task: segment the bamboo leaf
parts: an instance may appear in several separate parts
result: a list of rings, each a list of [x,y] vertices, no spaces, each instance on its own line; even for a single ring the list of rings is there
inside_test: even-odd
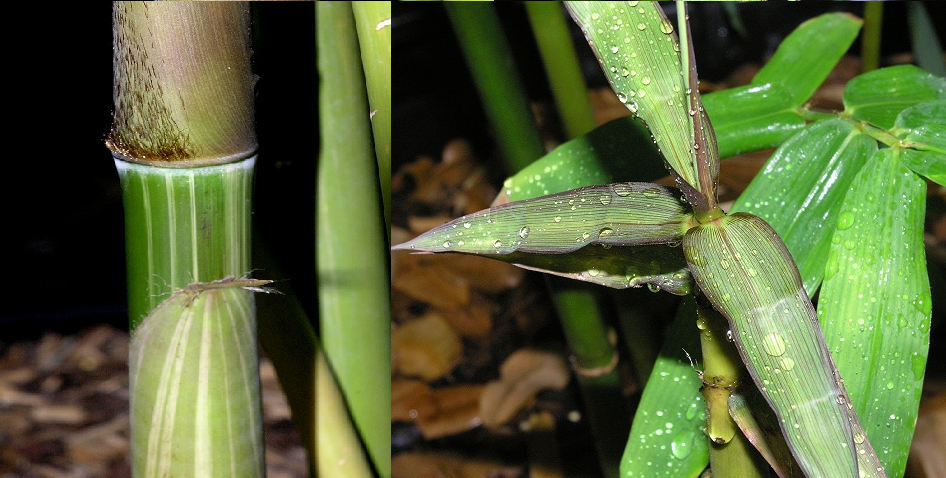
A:
[[[598,184],[608,184],[621,181],[652,181],[666,174],[660,154],[653,142],[647,129],[638,119],[627,117],[610,121],[586,134],[563,144],[504,181],[502,194],[510,201],[517,201]]]
[[[863,134],[849,122],[840,118],[816,122],[787,141],[774,153],[761,172],[756,176],[733,206],[732,212],[748,212],[762,217],[777,231],[794,257],[806,291],[811,295],[816,291],[824,275],[824,266],[840,205],[850,183],[867,159],[877,148],[875,139]]]
[[[698,329],[693,325],[697,306],[692,298],[686,297],[683,301],[675,319],[667,331],[667,340],[662,347],[638,406],[620,467],[621,476],[653,477],[657,476],[680,477],[698,477],[709,462],[708,442],[702,432],[706,416],[706,405],[699,391],[702,384],[695,367],[699,367],[699,346]],[[693,360],[687,351],[694,352]]]
[[[514,252],[559,254],[576,250],[591,244],[617,245],[621,246],[677,242],[689,226],[690,212],[677,190],[648,183],[616,183],[609,185],[587,187],[565,192],[497,206],[455,219],[392,249],[431,252],[459,252],[476,254],[501,255]]]
[[[672,25],[666,18],[658,4],[651,2],[622,4],[611,2],[565,2],[573,17],[582,29],[618,97],[631,111],[645,122],[670,169],[690,202],[700,210],[710,209],[715,200],[715,177],[707,171],[701,176],[698,158],[699,154],[714,154],[716,149],[708,146],[701,151],[694,149],[694,121],[697,132],[704,131],[709,138],[712,130],[699,103],[698,93],[689,87],[681,67],[680,46]]]
[[[713,121],[720,149],[720,156],[724,158],[735,154],[777,146],[805,126],[806,122],[800,115],[798,109],[821,84],[855,39],[862,21],[850,15],[832,12],[807,21],[794,30],[779,46],[775,54],[757,74],[749,85],[703,95],[704,107]]]
[[[830,253],[818,310],[827,342],[836,361],[867,434],[882,460],[889,476],[902,476],[916,420],[930,338],[930,289],[924,255],[923,234],[926,188],[925,182],[901,164],[898,149],[890,148],[877,151],[854,180],[844,201]]]
[[[788,94],[780,84],[765,83],[760,85],[748,85],[710,93],[703,96],[704,108],[712,119],[720,151],[720,157],[724,158],[746,152],[775,147],[806,126],[806,122],[798,113],[797,109],[787,101]]]
[[[821,84],[855,40],[862,24],[861,20],[849,14],[839,13],[828,13],[804,22],[782,41],[774,55],[756,75],[751,82],[751,86],[760,86],[768,84],[777,85],[788,95],[784,97],[787,105],[798,107],[805,103]]]
[[[860,75],[849,82],[845,88],[842,98],[845,106],[845,114],[888,130],[893,127],[898,116],[902,111],[912,106],[929,101],[946,99],[946,79],[926,72],[912,65],[900,65],[881,69]]]
[[[903,143],[915,149],[904,149],[901,153],[901,159],[908,168],[942,185],[946,184],[946,100],[939,100],[922,103],[906,109],[899,114],[895,123],[895,128],[890,132],[901,139]]]
[[[758,217],[743,213],[736,213],[691,229],[684,238],[684,253],[697,284],[716,309],[727,318],[738,350],[754,381],[780,420],[783,435],[802,469],[810,476],[858,476],[858,450],[863,449],[865,458],[876,460],[866,439],[859,442],[854,436],[859,428],[856,415],[847,407],[850,401],[830,356],[811,304],[789,253],[772,228]],[[876,476],[873,467],[859,467],[864,476]]]

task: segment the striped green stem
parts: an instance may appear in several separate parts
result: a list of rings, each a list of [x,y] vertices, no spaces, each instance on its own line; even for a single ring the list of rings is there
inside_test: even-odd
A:
[[[194,282],[206,282],[230,276],[241,277],[250,271],[250,216],[254,156],[241,162],[194,168],[167,168],[138,164],[120,159],[115,160],[122,186],[125,211],[130,327],[133,331],[145,316],[172,293]]]
[[[265,469],[258,368],[256,323],[253,297],[244,287],[254,288],[266,281],[237,280],[249,271],[250,194],[255,157],[234,163],[193,168],[169,168],[138,164],[116,158],[125,205],[130,311],[133,332],[130,353],[130,394],[133,472],[135,476],[263,476]]]

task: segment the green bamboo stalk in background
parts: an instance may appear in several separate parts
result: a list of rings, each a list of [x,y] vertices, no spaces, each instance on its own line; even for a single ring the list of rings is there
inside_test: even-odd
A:
[[[265,472],[254,303],[251,292],[266,282],[242,277],[250,270],[250,239],[251,189],[256,139],[253,127],[253,78],[249,65],[248,14],[244,3],[215,4],[116,2],[113,8],[114,38],[114,120],[107,143],[113,153],[123,188],[126,224],[131,341],[130,354],[130,402],[133,472],[135,476],[262,476]]]
[[[285,295],[264,295],[259,297],[259,342],[277,370],[280,383],[292,410],[292,421],[309,456],[310,468],[315,476],[342,476],[354,478],[370,478],[374,476],[360,439],[351,421],[346,403],[310,320],[295,295],[286,290]],[[264,245],[254,246],[254,257],[259,267],[277,277],[284,277]]]
[[[494,129],[499,147],[511,169],[517,172],[542,155],[544,151],[540,135],[533,119],[527,96],[519,80],[514,61],[492,3],[478,2],[460,4],[453,2],[443,2],[466,59],[475,84],[479,92],[488,118]]]
[[[875,70],[880,67],[881,43],[881,38],[883,19],[883,2],[864,2],[864,23],[862,41],[862,72],[866,72]]]
[[[591,131],[595,126],[595,121],[581,69],[569,33],[561,5],[557,2],[525,2],[526,8],[539,51],[542,57],[550,86],[568,139],[572,139]]]
[[[382,476],[390,476],[390,279],[380,193],[370,126],[366,114],[368,104],[351,2],[319,2],[316,7],[318,64],[321,77],[320,99],[321,152],[319,157],[316,204],[316,252],[321,336],[329,363],[336,374],[355,423],[377,472]]]
[[[382,199],[384,203],[383,211],[385,216],[386,229],[390,236],[390,190],[391,168],[391,3],[384,1],[354,1],[353,5],[363,66],[367,83],[367,90],[371,110],[370,115],[374,137]]]

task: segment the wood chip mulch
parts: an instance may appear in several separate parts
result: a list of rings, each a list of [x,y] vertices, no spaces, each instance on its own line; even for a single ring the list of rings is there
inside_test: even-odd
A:
[[[115,477],[130,476],[127,360],[129,343],[127,332],[104,324],[69,335],[47,332],[40,339],[0,343],[0,477],[46,478]],[[308,467],[304,450],[290,420],[289,408],[271,363],[263,357],[260,364],[264,414],[267,471],[270,478],[308,477]]]

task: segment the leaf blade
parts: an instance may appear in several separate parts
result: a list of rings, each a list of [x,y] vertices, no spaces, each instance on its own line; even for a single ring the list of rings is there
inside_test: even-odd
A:
[[[876,141],[856,130],[850,122],[840,119],[818,121],[791,138],[778,148],[760,172],[733,205],[732,212],[746,212],[760,216],[776,230],[795,259],[806,291],[813,295],[822,280],[834,223],[840,211],[840,203],[847,191],[848,186],[867,159],[877,149]]]
[[[393,249],[432,252],[457,252],[492,255],[502,255],[514,252],[527,253],[566,253],[593,244],[618,245],[633,245],[667,243],[680,240],[690,221],[690,212],[675,189],[648,183],[617,183],[609,185],[592,186],[527,200],[500,205],[453,220]]]
[[[842,98],[845,108],[845,113],[859,120],[866,121],[884,129],[894,128],[896,119],[903,110],[923,102],[946,99],[946,79],[931,74],[912,65],[901,65],[876,70],[858,76],[851,80],[845,88]]]
[[[899,476],[903,473],[915,423],[929,346],[930,310],[930,291],[923,249],[923,220],[925,212],[925,182],[900,164],[896,149],[882,149],[876,153],[851,185],[838,221],[818,310],[828,344],[841,372],[866,432],[891,476]]]
[[[684,239],[684,253],[697,284],[717,310],[729,321],[738,350],[754,381],[780,419],[783,434],[801,468],[810,476],[858,476],[858,462],[853,429],[858,429],[857,416],[845,405],[850,402],[826,346],[812,305],[805,292],[789,253],[773,229],[758,217],[743,213],[737,213],[689,230]],[[877,459],[869,450],[869,442],[864,439],[865,455]],[[874,476],[869,469],[862,468],[866,476]]]

